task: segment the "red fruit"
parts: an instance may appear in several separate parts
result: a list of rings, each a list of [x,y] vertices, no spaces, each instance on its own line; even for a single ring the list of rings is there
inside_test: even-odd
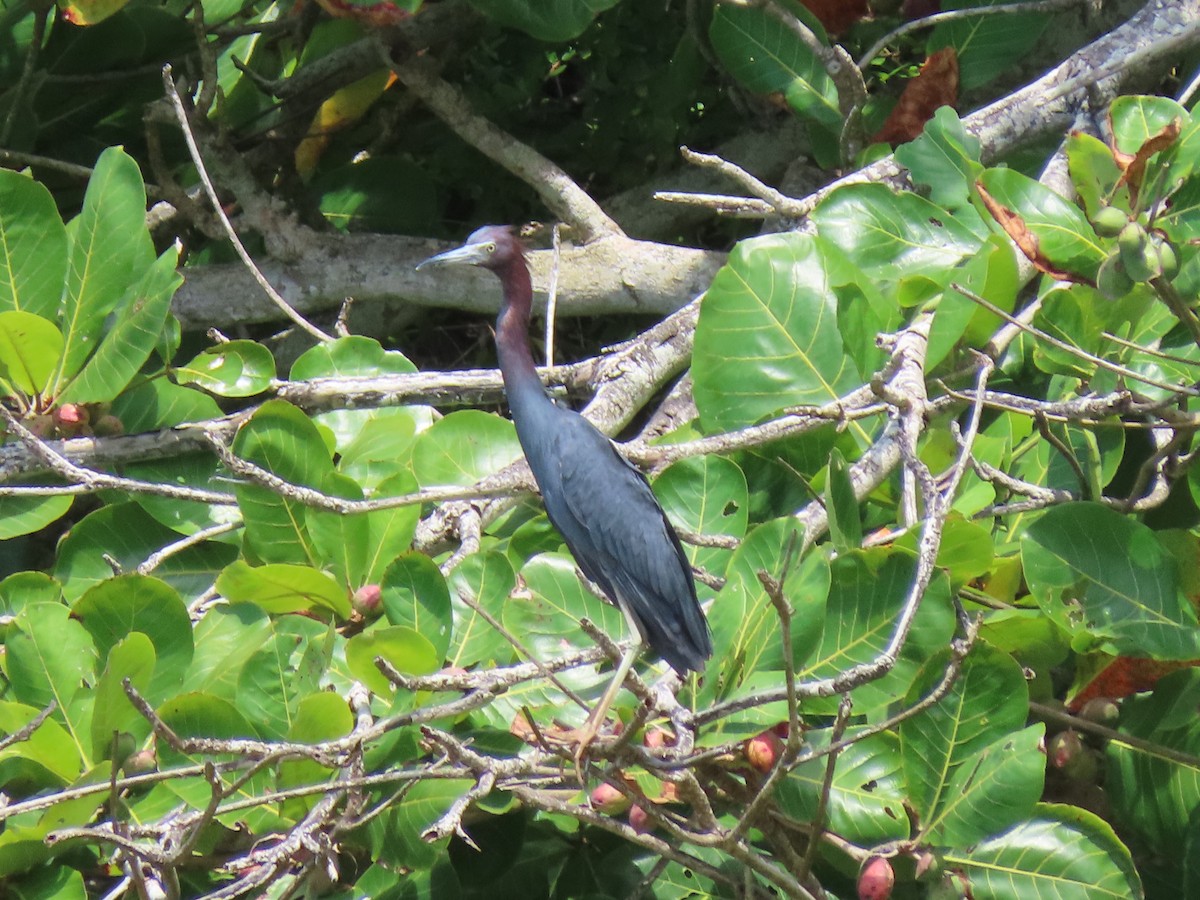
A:
[[[76,426],[88,423],[88,414],[86,409],[78,405],[70,403],[66,403],[58,407],[54,412],[55,419],[58,424],[66,426]]]
[[[366,584],[355,591],[351,600],[353,609],[366,618],[376,618],[381,612],[381,587],[377,584]]]
[[[615,816],[625,812],[631,808],[631,799],[610,784],[603,783],[593,790],[590,798],[592,808],[606,815]]]
[[[782,752],[783,744],[779,737],[772,731],[768,730],[747,741],[744,747],[744,755],[751,766],[756,770],[765,774],[771,771]]]
[[[634,805],[629,808],[628,817],[629,825],[633,828],[636,833],[641,834],[647,833],[653,830],[654,826],[649,817],[645,809],[639,805]]]
[[[857,888],[859,900],[888,900],[891,896],[895,881],[895,876],[890,862],[882,856],[874,856],[867,860],[860,872]]]

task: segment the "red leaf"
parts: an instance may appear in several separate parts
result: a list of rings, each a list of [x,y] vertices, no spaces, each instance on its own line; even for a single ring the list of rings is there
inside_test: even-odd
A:
[[[1190,661],[1163,661],[1141,658],[1118,657],[1095,676],[1068,704],[1070,712],[1077,712],[1090,700],[1097,698],[1118,699],[1152,689],[1159,679],[1172,672],[1190,666],[1200,666],[1200,660]]]
[[[868,16],[869,12],[869,0],[802,0],[803,5],[816,17],[830,35],[838,35],[846,31],[849,27]]]

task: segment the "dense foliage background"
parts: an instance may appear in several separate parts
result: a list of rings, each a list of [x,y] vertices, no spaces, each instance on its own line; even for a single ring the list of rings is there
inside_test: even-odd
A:
[[[839,897],[1200,897],[1200,476],[1194,463],[1200,385],[1200,123],[1191,113],[1200,45],[1200,3],[683,0],[321,0],[321,6],[249,0],[0,0],[0,531],[0,880],[12,897]],[[693,562],[717,649],[707,670],[685,681],[646,657],[619,696],[615,718],[576,771],[573,739],[628,636],[620,614],[590,592],[544,516],[505,410],[489,332],[499,288],[488,274],[412,268],[483,222],[525,222],[542,320],[534,344],[559,362],[545,378],[647,471]]]

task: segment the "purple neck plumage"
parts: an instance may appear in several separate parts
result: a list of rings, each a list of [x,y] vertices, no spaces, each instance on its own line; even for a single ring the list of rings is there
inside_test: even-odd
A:
[[[541,404],[550,404],[533,362],[528,333],[532,298],[532,288],[530,274],[522,254],[516,253],[502,268],[495,270],[503,286],[504,301],[497,321],[496,340],[499,364],[510,406],[519,431],[523,416],[533,413]]]

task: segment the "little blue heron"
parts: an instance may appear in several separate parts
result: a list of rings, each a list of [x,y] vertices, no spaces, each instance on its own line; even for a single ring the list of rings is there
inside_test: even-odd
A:
[[[563,537],[581,571],[621,610],[638,639],[622,657],[610,686],[581,733],[577,762],[597,732],[637,655],[646,643],[682,676],[701,669],[713,652],[708,627],[697,598],[691,569],[677,535],[642,474],[620,455],[611,441],[579,414],[555,404],[547,395],[536,371],[528,339],[532,294],[531,280],[521,243],[509,226],[486,226],[473,232],[463,246],[435,256],[418,265],[471,265],[491,270],[501,281],[504,296],[495,331],[499,364],[518,438],[543,497],[549,519]]]

